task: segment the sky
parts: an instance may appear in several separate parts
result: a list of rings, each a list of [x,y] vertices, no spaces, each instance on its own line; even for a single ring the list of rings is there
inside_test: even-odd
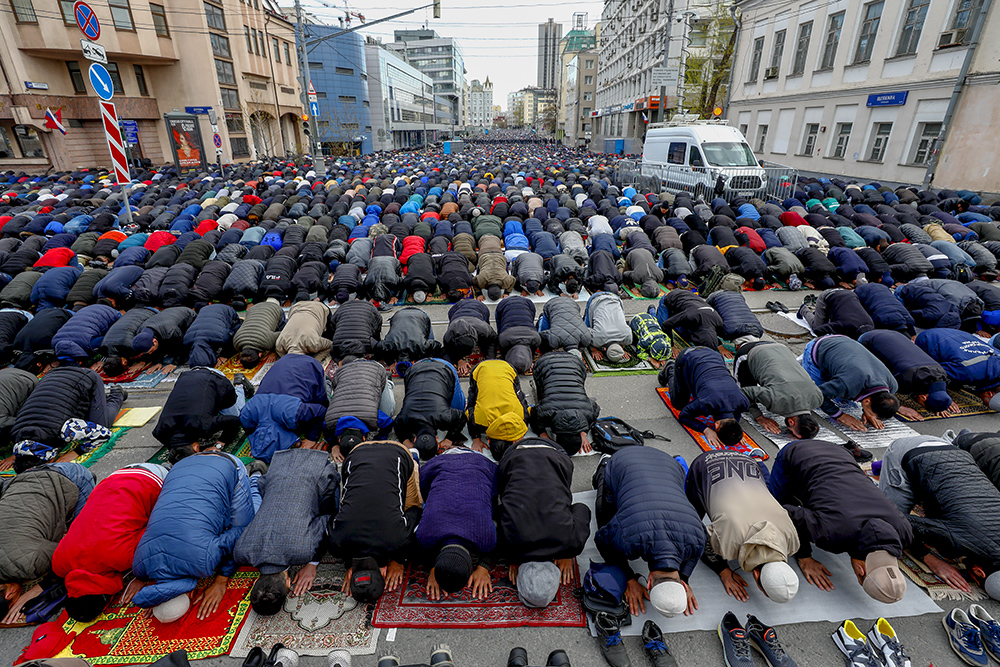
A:
[[[563,36],[571,29],[573,13],[587,12],[587,28],[592,28],[600,19],[603,0],[542,0],[534,2],[527,0],[479,0],[482,4],[459,4],[451,0],[442,0],[442,19],[434,19],[431,8],[358,31],[363,35],[381,38],[383,42],[393,42],[393,30],[422,28],[425,24],[443,37],[453,37],[458,41],[464,57],[467,81],[478,79],[485,82],[487,74],[494,85],[494,104],[506,110],[507,93],[537,84],[537,26],[550,18],[563,25]],[[349,8],[362,14],[370,21],[400,12],[431,0],[368,0],[364,3],[354,0]],[[344,0],[302,0],[303,7],[324,21],[335,25],[344,12]]]

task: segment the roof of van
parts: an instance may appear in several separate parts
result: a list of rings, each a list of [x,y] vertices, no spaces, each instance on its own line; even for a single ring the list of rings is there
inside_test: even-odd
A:
[[[647,139],[694,135],[701,141],[711,142],[716,141],[733,141],[735,137],[740,141],[744,140],[738,129],[727,125],[688,125],[665,128],[658,128],[650,129],[647,133]]]

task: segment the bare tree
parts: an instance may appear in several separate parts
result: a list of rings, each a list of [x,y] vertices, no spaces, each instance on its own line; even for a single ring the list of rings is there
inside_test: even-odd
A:
[[[556,107],[553,105],[548,105],[540,110],[536,118],[536,122],[539,128],[544,132],[548,134],[554,134],[558,116]]]
[[[524,109],[523,103],[517,105],[512,112],[513,124],[512,126],[519,128],[523,126],[524,122]]]
[[[250,80],[249,95],[241,97],[240,110],[252,145],[258,158],[264,156],[276,156],[280,145],[280,129],[275,137],[276,111],[273,102],[268,100],[267,86],[262,90],[257,87],[254,80]]]
[[[683,96],[681,106],[702,117],[711,117],[713,109],[725,99],[728,82],[737,40],[737,34],[735,22],[726,5],[717,4],[712,15],[706,18],[707,25],[705,28],[707,35],[705,47],[686,59],[685,63]]]
[[[331,151],[333,156],[348,156],[353,154],[355,143],[355,138],[361,135],[362,129],[360,123],[361,117],[356,106],[352,105],[339,105],[327,104],[317,117],[318,139],[324,148]]]

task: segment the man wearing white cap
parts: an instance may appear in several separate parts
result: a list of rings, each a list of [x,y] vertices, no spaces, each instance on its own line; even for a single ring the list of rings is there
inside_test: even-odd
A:
[[[787,562],[789,556],[799,551],[800,543],[795,527],[786,511],[768,491],[761,464],[743,453],[722,450],[702,453],[691,463],[686,480],[686,495],[699,514],[708,516],[712,522],[707,528],[707,546],[702,560],[719,575],[728,594],[743,602],[748,599],[745,580],[728,566],[731,560],[737,560],[744,572],[752,574],[760,590],[774,602],[785,603],[795,596],[799,586],[799,578]]]
[[[597,491],[595,511],[599,529],[595,536],[596,545],[605,561],[622,569],[628,578],[625,597],[633,616],[645,611],[644,600],[649,599],[653,607],[664,616],[689,615],[697,609],[697,602],[687,582],[705,547],[705,529],[698,514],[684,493],[684,468],[669,454],[651,447],[627,447],[601,462],[594,476],[594,486]],[[645,560],[650,568],[645,589],[629,565],[629,560]]]

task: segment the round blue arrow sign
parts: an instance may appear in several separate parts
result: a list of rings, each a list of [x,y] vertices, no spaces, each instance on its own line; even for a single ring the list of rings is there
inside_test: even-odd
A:
[[[74,15],[78,26],[83,33],[90,39],[95,41],[99,38],[101,33],[100,24],[95,12],[87,3],[81,0],[77,0],[74,5]]]
[[[92,86],[99,97],[103,100],[110,101],[114,94],[114,85],[110,74],[104,66],[98,63],[92,63],[89,68],[89,78]]]

